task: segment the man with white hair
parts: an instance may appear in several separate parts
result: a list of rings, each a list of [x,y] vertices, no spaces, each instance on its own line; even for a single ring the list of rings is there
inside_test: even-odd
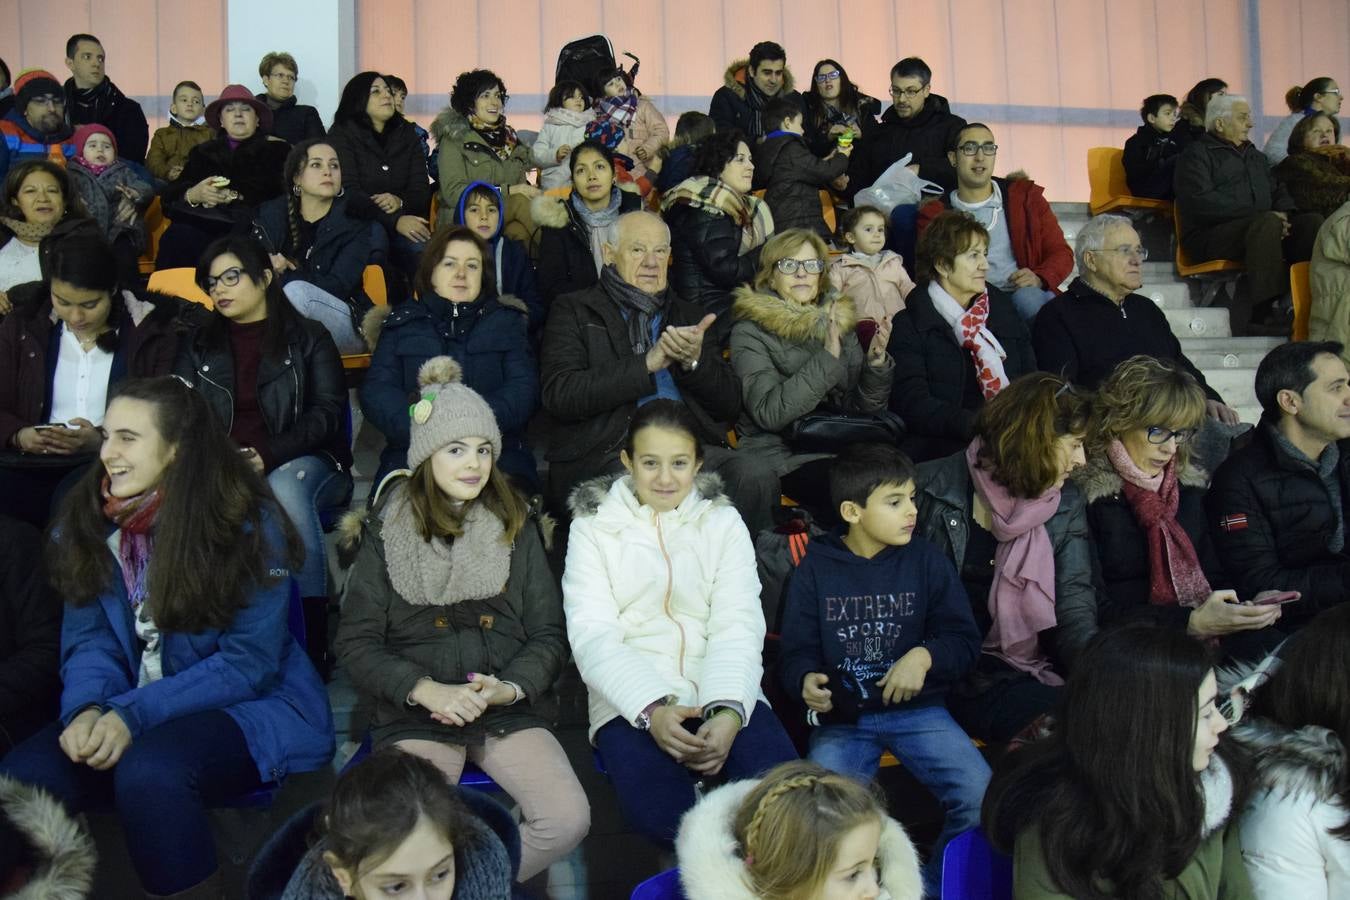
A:
[[[607,231],[602,249],[604,263],[598,285],[558,297],[551,306],[542,341],[540,371],[543,406],[557,422],[549,437],[548,500],[553,511],[563,513],[568,493],[582,480],[623,469],[618,457],[633,413],[642,403],[661,397],[683,402],[700,422],[707,469],[722,476],[727,492],[753,532],[773,525],[768,513],[778,501],[778,476],[726,446],[726,430],[739,416],[741,387],[715,340],[704,339],[716,316],[669,290],[670,232],[663,219],[649,212],[637,211],[622,215]]]
[[[1227,424],[1236,424],[1240,418],[1207,383],[1203,374],[1185,355],[1162,310],[1152,300],[1138,293],[1142,283],[1142,265],[1148,255],[1129,218],[1108,214],[1095,217],[1078,231],[1075,248],[1079,274],[1061,295],[1044,306],[1035,319],[1032,332],[1035,355],[1040,369],[1060,375],[1076,384],[1095,390],[1122,361],[1139,354],[1172,361],[1191,374],[1206,392],[1208,415]]]
[[[1240,290],[1230,307],[1233,335],[1257,332],[1288,334],[1291,319],[1284,299],[1289,292],[1288,264],[1309,259],[1321,216],[1314,213],[1297,213],[1291,198],[1272,175],[1267,158],[1248,138],[1253,122],[1247,98],[1236,94],[1214,95],[1205,111],[1206,134],[1190,143],[1180,156],[1175,175],[1175,190],[1182,246],[1193,260],[1240,259],[1246,266],[1245,291]],[[1263,317],[1261,325],[1251,326],[1256,315]]]

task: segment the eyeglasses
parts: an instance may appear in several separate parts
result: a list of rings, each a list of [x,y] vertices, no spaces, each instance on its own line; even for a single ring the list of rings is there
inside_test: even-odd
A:
[[[241,267],[232,267],[222,272],[219,276],[206,276],[201,286],[204,291],[209,294],[218,284],[227,287],[233,287],[238,284],[243,274]]]
[[[64,98],[53,95],[44,95],[31,99],[30,103],[42,106],[54,107],[65,106]]]
[[[1147,430],[1147,439],[1149,443],[1156,445],[1164,444],[1174,439],[1177,445],[1181,445],[1190,441],[1196,433],[1197,429],[1182,429],[1173,431],[1157,426],[1149,426]]]
[[[810,274],[819,274],[825,270],[825,261],[818,259],[801,260],[793,258],[782,258],[775,263],[775,268],[781,273],[787,275],[795,275],[800,269]]]
[[[899,88],[892,86],[889,92],[892,97],[899,97],[914,98],[928,88],[927,84],[919,87]]]
[[[971,141],[959,145],[957,148],[962,155],[969,157],[974,157],[977,153],[981,153],[987,157],[996,156],[998,149],[998,144],[991,142],[978,143]]]
[[[1115,253],[1134,258],[1138,258],[1141,262],[1148,260],[1148,253],[1147,249],[1141,246],[1121,246],[1113,248],[1103,248],[1093,252],[1106,252]]]
[[[281,71],[283,72],[274,72],[268,77],[290,83],[295,83],[297,80],[297,76],[288,72]]]
[[[842,73],[837,70],[836,71],[818,74],[815,77],[815,82],[819,84],[825,84],[839,79]]]
[[[1332,88],[1316,93],[1322,94],[1341,95],[1342,91],[1338,88]],[[817,78],[818,82],[821,79]]]

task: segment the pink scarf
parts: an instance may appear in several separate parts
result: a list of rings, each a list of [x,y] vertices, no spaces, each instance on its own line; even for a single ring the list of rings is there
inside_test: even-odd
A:
[[[1175,456],[1157,476],[1147,476],[1134,462],[1121,442],[1114,439],[1106,448],[1107,457],[1123,482],[1123,493],[1137,520],[1146,533],[1150,574],[1150,603],[1160,606],[1178,605],[1193,608],[1202,604],[1212,591],[1201,567],[1191,540],[1176,518],[1179,502],[1179,487]]]
[[[119,560],[124,583],[132,609],[137,610],[146,598],[146,579],[151,547],[151,535],[163,497],[162,492],[158,487],[151,491],[127,498],[118,498],[111,495],[109,477],[105,474],[102,482],[103,514],[121,529],[119,544]]]
[[[1058,510],[1061,490],[1054,488],[1035,498],[1015,498],[978,464],[982,442],[977,436],[967,448],[966,462],[975,490],[992,514],[992,532],[997,541],[994,576],[988,602],[992,625],[984,643],[984,651],[1047,685],[1063,685],[1063,679],[1053,671],[1039,644],[1038,633],[1056,626],[1054,549],[1044,525]]]

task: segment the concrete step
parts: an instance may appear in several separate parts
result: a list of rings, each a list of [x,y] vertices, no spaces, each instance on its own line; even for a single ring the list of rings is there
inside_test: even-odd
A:
[[[1240,407],[1259,408],[1254,389],[1255,369],[1215,369],[1204,373],[1209,385],[1223,397],[1228,405],[1236,408]]]
[[[1223,308],[1194,308],[1170,309],[1164,308],[1164,313],[1167,318],[1172,331],[1179,339],[1211,337],[1227,337],[1231,335],[1228,310]]]
[[[1260,361],[1269,351],[1283,342],[1280,338],[1266,337],[1191,337],[1179,335],[1183,352],[1199,368],[1207,373],[1212,369],[1250,369],[1254,371]]]
[[[1188,286],[1183,283],[1175,281],[1165,282],[1147,282],[1136,292],[1152,300],[1163,309],[1189,309],[1194,306]]]

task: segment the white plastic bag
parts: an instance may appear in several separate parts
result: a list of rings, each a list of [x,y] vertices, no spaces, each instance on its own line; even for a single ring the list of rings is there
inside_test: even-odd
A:
[[[852,200],[855,207],[864,205],[875,206],[888,216],[897,205],[919,205],[927,195],[939,195],[943,190],[940,185],[921,178],[906,167],[911,163],[912,154],[906,154],[888,167],[872,186],[859,191]]]

